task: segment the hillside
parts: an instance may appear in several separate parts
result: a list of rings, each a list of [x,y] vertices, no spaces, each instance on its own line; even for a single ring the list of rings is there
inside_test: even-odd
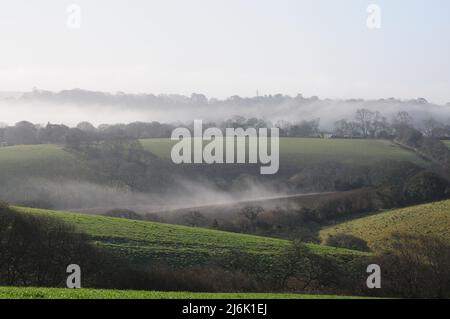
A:
[[[275,299],[348,299],[356,297],[325,295],[282,294],[268,293],[203,293],[181,292],[134,291],[130,290],[112,290],[90,289],[69,289],[47,288],[27,288],[5,287],[0,287],[0,299],[184,299]]]
[[[167,262],[176,266],[201,264],[213,257],[221,256],[233,250],[238,250],[257,255],[263,263],[274,261],[282,250],[289,245],[288,241],[284,240],[218,231],[214,230],[151,222],[130,220],[93,215],[81,214],[26,208],[15,208],[17,211],[58,218],[76,227],[78,231],[87,234],[89,239],[102,247],[106,247],[136,262],[157,261]],[[315,253],[332,255],[338,258],[355,257],[363,254],[354,251],[318,245],[311,244],[310,247]]]
[[[419,164],[425,163],[412,152],[406,150],[387,140],[342,139],[299,138],[280,138],[280,167],[294,168],[298,169],[306,165],[314,164],[333,161],[347,164],[368,165],[385,160],[410,161]],[[141,141],[144,147],[161,158],[170,159],[170,151],[172,146],[176,143],[168,139],[146,139]]]
[[[383,160],[409,161],[419,164],[425,163],[412,152],[406,150],[387,140],[362,140],[328,139],[298,138],[280,138],[280,169],[295,172],[308,165],[332,161],[355,165],[370,165]],[[84,163],[58,145],[20,145],[8,147],[0,147],[0,178],[40,177],[53,179],[60,178],[75,178],[79,180],[87,179],[87,170]],[[161,158],[170,161],[170,150],[174,142],[169,139],[147,139],[141,141],[145,149],[149,150]],[[219,166],[215,165],[215,169],[219,175],[221,170],[233,169],[224,165]],[[251,164],[246,166],[251,173]],[[254,171],[259,173],[259,169]]]
[[[377,248],[382,247],[389,235],[395,232],[404,232],[412,234],[431,235],[439,236],[450,242],[450,200],[439,202],[409,207],[401,209],[393,210],[353,220],[334,226],[325,229],[320,232],[321,239],[324,240],[331,235],[341,233],[350,234],[366,240],[371,248]]]

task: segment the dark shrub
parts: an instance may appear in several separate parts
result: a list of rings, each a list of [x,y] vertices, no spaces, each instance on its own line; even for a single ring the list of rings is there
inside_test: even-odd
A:
[[[408,298],[450,298],[450,247],[449,243],[439,238],[431,236],[423,236],[403,234],[394,234],[388,241],[389,247],[378,255],[372,263],[380,265],[382,274],[382,289],[378,290],[379,295]]]
[[[435,201],[441,200],[447,198],[447,191],[449,184],[446,180],[435,173],[425,171],[420,173],[409,179],[405,185],[405,196],[408,203],[415,203]]]
[[[344,234],[337,234],[332,236],[331,236],[326,239],[326,245],[335,247],[344,248],[362,251],[366,251],[366,252],[370,250],[367,244],[367,242],[360,238],[352,235]]]
[[[95,280],[95,269],[99,268],[98,264],[100,260],[95,249],[86,243],[82,235],[76,234],[70,226],[51,218],[16,212],[3,205],[0,214],[0,284],[6,285],[25,286],[35,285],[40,286],[65,286],[66,272],[67,265],[78,264],[83,268],[85,275],[83,281],[87,284]]]

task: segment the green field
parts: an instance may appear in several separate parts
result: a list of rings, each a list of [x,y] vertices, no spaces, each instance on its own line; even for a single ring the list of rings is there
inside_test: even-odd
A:
[[[305,165],[331,161],[350,164],[368,165],[385,160],[408,161],[420,164],[425,163],[412,152],[402,148],[388,140],[339,139],[301,138],[280,138],[280,167],[289,167],[300,168]],[[170,159],[170,151],[172,146],[176,143],[168,139],[148,139],[140,141],[146,149],[163,159]]]
[[[0,299],[349,299],[354,297],[318,295],[286,294],[256,293],[202,293],[180,292],[133,291],[129,290],[72,289],[44,288],[27,288],[5,287],[0,287]]]
[[[450,149],[450,140],[445,140],[447,141],[443,141]]]
[[[280,169],[297,171],[306,166],[326,162],[337,162],[358,165],[368,165],[385,160],[409,161],[420,164],[425,163],[412,152],[406,150],[387,140],[355,140],[333,139],[295,138],[280,138]],[[21,145],[8,147],[0,147],[0,179],[10,179],[26,177],[41,177],[55,179],[67,178],[81,180],[86,180],[89,173],[85,164],[74,155],[64,150],[62,146],[52,145]],[[149,150],[162,159],[169,161],[171,148],[174,143],[169,139],[147,139],[141,141],[145,149]],[[213,168],[228,169],[230,165],[217,165]]]
[[[18,178],[25,176],[58,178],[61,177],[72,177],[76,176],[81,177],[87,172],[83,167],[83,163],[76,159],[76,157],[70,153],[63,150],[62,146],[52,145],[19,145],[10,147],[0,147],[0,177],[3,179],[7,177]]]
[[[353,220],[322,230],[320,234],[322,240],[325,240],[328,236],[341,233],[350,234],[366,240],[371,248],[375,249],[383,247],[388,237],[395,232],[399,232],[411,234],[430,235],[438,236],[450,242],[450,200],[445,201],[415,206],[393,210]]]
[[[252,254],[257,255],[262,262],[275,262],[280,253],[290,244],[285,240],[226,232],[207,229],[123,219],[92,215],[61,212],[27,208],[15,208],[17,211],[55,217],[75,226],[77,230],[88,235],[90,240],[100,246],[112,249],[119,254],[137,262],[160,261],[179,266],[197,265],[205,262],[214,257],[220,257],[233,250],[238,250]],[[315,252],[344,258],[363,255],[354,251],[312,244],[309,247]]]

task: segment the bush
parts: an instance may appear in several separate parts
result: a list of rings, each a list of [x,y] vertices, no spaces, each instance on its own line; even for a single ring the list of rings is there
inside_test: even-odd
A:
[[[336,234],[336,235],[328,237],[326,240],[326,245],[334,247],[344,248],[362,251],[366,252],[370,250],[367,244],[367,242],[360,238],[352,235],[344,234]]]
[[[382,273],[382,289],[378,292],[385,296],[401,297],[406,298],[450,298],[450,245],[442,239],[431,236],[423,236],[399,234],[395,234],[389,239],[390,247],[378,255],[372,263],[380,265]]]
[[[30,286],[30,285],[55,287],[64,285],[66,277],[66,267],[71,264],[79,264],[86,272],[85,284],[96,279],[88,274],[95,274],[101,259],[94,248],[87,244],[83,236],[75,233],[71,227],[54,219],[15,212],[6,206],[2,206],[0,217],[0,284],[20,286]]]
[[[449,184],[445,179],[436,174],[432,172],[427,172],[425,171],[420,173],[409,179],[405,185],[405,196],[408,203],[417,203],[433,201],[438,201],[444,199],[448,196],[447,191]]]

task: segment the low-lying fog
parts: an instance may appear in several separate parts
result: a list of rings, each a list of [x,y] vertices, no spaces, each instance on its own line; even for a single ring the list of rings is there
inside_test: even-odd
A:
[[[170,123],[191,121],[195,119],[201,119],[205,121],[221,121],[236,115],[240,115],[247,118],[256,117],[275,123],[279,120],[288,120],[292,122],[320,118],[322,129],[331,129],[334,122],[343,118],[352,119],[357,109],[364,108],[380,112],[389,119],[401,111],[406,111],[418,122],[432,117],[444,122],[450,122],[450,104],[444,105],[438,105],[430,103],[423,99],[405,100],[391,99],[369,100],[334,100],[313,98],[305,98],[300,95],[296,97],[292,97],[281,95],[247,98],[231,97],[225,100],[210,99],[200,94],[194,94],[190,97],[175,95],[142,95],[118,93],[114,94],[76,90],[57,92],[36,91],[19,95],[0,97],[0,121],[10,125],[20,121],[25,120],[35,123],[62,123],[73,126],[82,121],[88,121],[96,125],[102,124],[127,123],[135,121],[149,122],[154,121]]]
[[[26,205],[39,203],[44,204],[51,204],[52,208],[64,210],[83,211],[87,212],[100,213],[116,208],[125,208],[132,209],[140,213],[146,213],[186,208],[214,205],[229,204],[241,201],[246,201],[285,196],[289,191],[285,189],[276,189],[269,184],[262,184],[249,179],[244,180],[231,191],[222,190],[212,183],[205,180],[197,181],[181,180],[168,192],[161,194],[148,194],[130,191],[126,189],[100,185],[85,181],[56,181],[40,178],[31,178],[25,181],[8,182],[7,187],[0,189],[0,197],[13,203]]]

